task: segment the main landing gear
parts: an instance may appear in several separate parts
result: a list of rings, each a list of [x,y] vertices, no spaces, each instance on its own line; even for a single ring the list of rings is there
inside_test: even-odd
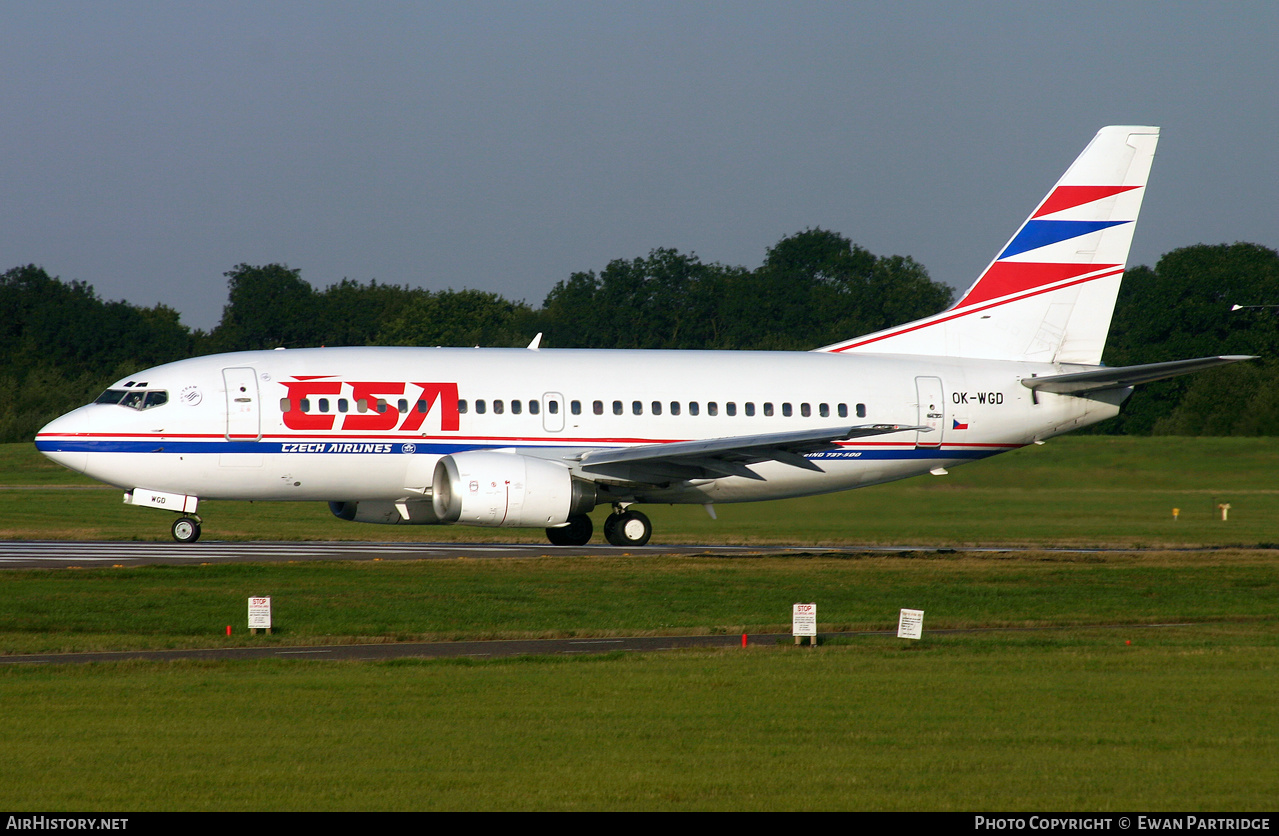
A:
[[[173,522],[171,529],[173,538],[180,543],[194,543],[199,539],[201,532],[201,522],[198,517],[182,516]]]
[[[648,542],[652,533],[652,525],[646,515],[634,510],[627,510],[620,505],[614,505],[614,512],[607,517],[604,524],[604,534],[607,541],[612,545],[620,547],[640,547]],[[583,546],[589,542],[593,533],[593,523],[587,514],[578,514],[568,517],[567,525],[546,529],[547,538],[553,545],[574,546]]]
[[[647,516],[638,511],[623,510],[619,505],[616,510],[606,518],[604,526],[605,539],[612,545],[622,547],[640,547],[648,542],[652,533],[652,526]]]
[[[549,540],[553,545],[570,546],[582,546],[588,543],[593,533],[593,522],[585,513],[568,516],[567,525],[561,527],[547,528],[546,533]]]

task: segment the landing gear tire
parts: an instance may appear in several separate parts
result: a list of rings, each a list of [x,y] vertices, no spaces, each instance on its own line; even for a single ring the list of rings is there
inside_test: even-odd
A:
[[[582,514],[568,516],[567,525],[560,527],[547,528],[546,533],[549,540],[553,545],[568,546],[582,546],[588,543],[593,533],[593,524],[589,516]]]
[[[171,530],[173,538],[178,542],[183,543],[194,543],[199,539],[201,532],[200,522],[194,518],[188,517],[181,517],[173,523]]]
[[[639,547],[645,545],[650,539],[652,532],[652,525],[648,518],[643,514],[637,511],[610,514],[605,522],[604,529],[605,537],[610,544],[621,547]]]

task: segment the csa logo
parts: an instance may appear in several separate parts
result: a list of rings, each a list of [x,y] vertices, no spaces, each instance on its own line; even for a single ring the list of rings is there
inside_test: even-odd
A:
[[[336,419],[341,415],[341,430],[419,432],[430,411],[438,416],[441,431],[459,431],[458,395],[456,382],[383,382],[334,380],[329,376],[295,376],[295,380],[281,381],[287,390],[288,409],[283,412],[283,422],[288,429],[308,431],[334,430]],[[302,400],[343,395],[356,403],[356,409],[345,415],[303,411]],[[415,404],[402,413],[395,404],[405,401]],[[402,401],[395,396],[410,395]]]
[[[416,449],[416,445],[412,443],[407,443],[402,445],[401,449],[403,453],[407,454],[411,454],[415,453]]]

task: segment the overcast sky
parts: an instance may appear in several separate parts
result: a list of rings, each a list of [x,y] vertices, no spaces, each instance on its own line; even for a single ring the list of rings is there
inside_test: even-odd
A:
[[[1158,124],[1163,132],[1130,264],[1150,264],[1177,246],[1245,240],[1279,248],[1279,2],[1101,3],[388,2],[0,2],[0,270],[35,262],[53,275],[90,282],[103,298],[176,307],[191,327],[212,328],[227,301],[224,272],[239,264],[288,263],[319,289],[344,277],[432,288],[478,288],[538,305],[557,281],[665,246],[727,264],[755,267],[777,240],[811,226],[836,230],[879,255],[912,255],[940,281],[966,288],[1101,125]]]

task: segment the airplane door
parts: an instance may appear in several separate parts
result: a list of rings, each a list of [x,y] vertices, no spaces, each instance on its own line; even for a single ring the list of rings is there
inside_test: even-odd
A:
[[[544,430],[548,432],[559,432],[563,430],[565,424],[564,411],[564,399],[562,394],[555,392],[548,392],[542,396],[541,401]]]
[[[251,368],[227,368],[222,371],[226,388],[227,421],[226,436],[227,440],[256,441],[261,438],[259,401],[256,372]]]
[[[932,432],[917,432],[916,446],[922,448],[936,448],[941,446],[944,432],[945,411],[944,406],[944,393],[941,379],[937,377],[916,377],[918,404],[918,425],[930,427]]]

